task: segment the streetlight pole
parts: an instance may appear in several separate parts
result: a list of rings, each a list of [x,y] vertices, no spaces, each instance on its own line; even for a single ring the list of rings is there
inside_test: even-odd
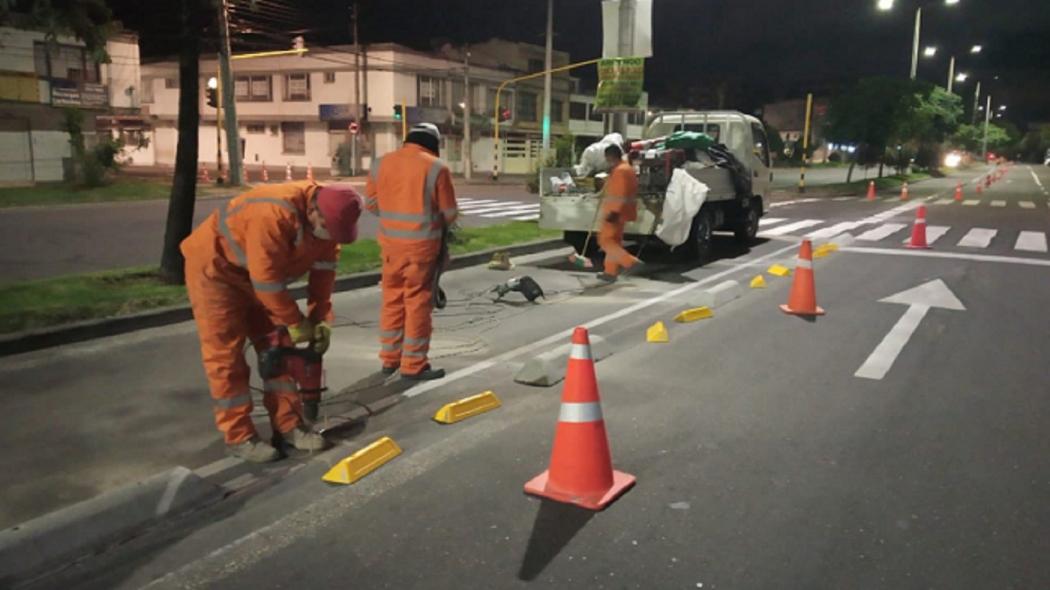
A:
[[[227,0],[219,0],[219,27],[220,40],[219,47],[220,87],[222,99],[221,104],[225,110],[224,114],[229,165],[229,184],[235,186],[240,185],[242,181],[240,145],[238,125],[235,104],[235,89],[230,62],[230,45]]]
[[[545,159],[550,148],[551,138],[551,107],[552,77],[551,73],[552,65],[553,10],[553,0],[548,0],[547,13],[545,54],[544,97],[542,132],[542,142],[543,158]]]
[[[987,163],[987,154],[988,134],[991,112],[992,96],[989,94],[986,99],[985,118],[982,145],[982,159]]]
[[[920,40],[922,10],[921,6],[917,8],[915,17],[913,41],[912,57],[910,75],[910,80],[915,80],[917,77],[917,71],[919,54]]]
[[[975,125],[978,110],[981,87],[981,82],[977,81],[975,90],[972,116],[971,121],[971,125]]]
[[[359,39],[358,19],[359,3],[355,1],[352,7],[352,26],[354,61],[354,103],[355,121],[358,125],[358,134],[360,131],[362,115],[361,90],[361,55]],[[357,134],[350,134],[351,164],[351,175],[355,177],[360,167],[357,146]]]
[[[464,138],[463,157],[464,169],[463,171],[464,179],[469,180],[472,178],[472,146],[471,123],[472,104],[473,94],[471,91],[469,73],[469,62],[470,54],[469,45],[464,50],[464,106],[463,110],[464,126]]]
[[[949,73],[948,71],[947,90],[950,95],[953,89],[953,85],[955,76],[955,69],[956,59],[954,55],[950,57]]]

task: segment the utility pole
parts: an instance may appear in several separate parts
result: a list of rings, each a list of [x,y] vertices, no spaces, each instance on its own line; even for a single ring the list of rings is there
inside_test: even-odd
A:
[[[807,94],[806,104],[804,130],[802,140],[803,145],[802,164],[800,170],[800,177],[798,187],[800,193],[805,193],[805,174],[808,161],[808,152],[810,131],[812,116],[813,96],[812,92]]]
[[[917,69],[918,65],[921,25],[922,8],[920,6],[916,12],[914,28],[913,43],[912,58],[910,74],[910,79],[915,80],[917,76]]]
[[[545,57],[544,94],[542,132],[542,144],[543,158],[546,159],[547,153],[550,149],[551,145],[551,109],[552,75],[550,71],[552,67],[553,10],[553,0],[548,0],[547,7],[546,41],[545,48]]]
[[[469,180],[472,178],[472,149],[471,118],[473,94],[471,90],[469,74],[469,65],[470,51],[469,45],[464,48],[463,60],[464,58],[464,105],[463,112],[464,126],[463,155],[462,159],[464,168],[463,171],[464,179]]]
[[[632,57],[634,50],[633,45],[634,33],[635,0],[621,0],[619,8],[618,57]],[[628,135],[628,114],[624,112],[618,112],[613,115],[613,130],[621,135],[626,142]]]
[[[987,155],[988,133],[991,114],[992,97],[989,93],[986,100],[985,117],[982,146],[982,159],[986,164],[987,160]]]
[[[354,59],[354,70],[355,74],[354,91],[355,119],[358,123],[360,133],[360,122],[362,115],[361,90],[361,46],[359,42],[358,16],[359,8],[359,3],[355,1],[353,5],[351,18],[352,22],[352,27]],[[350,137],[351,161],[351,175],[356,176],[357,171],[360,167],[358,150],[357,149],[357,135],[352,133]]]
[[[956,59],[954,55],[950,59],[950,63],[947,84],[947,90],[950,95],[953,89],[953,85],[955,74],[955,67]]]
[[[976,86],[973,105],[971,121],[971,125],[976,125],[976,121],[979,103],[981,87],[981,82],[977,80]]]
[[[222,111],[223,97],[221,87],[220,74],[217,70],[215,79],[216,85],[216,120],[215,124],[216,136],[216,182],[220,184],[224,182],[224,170],[222,154],[222,142],[221,138],[222,132]]]
[[[229,162],[229,175],[228,184],[236,186],[242,183],[240,144],[235,103],[234,81],[230,64],[230,45],[227,0],[219,0],[218,21],[220,38],[219,49],[219,58],[221,103],[225,110],[225,120],[228,158]]]

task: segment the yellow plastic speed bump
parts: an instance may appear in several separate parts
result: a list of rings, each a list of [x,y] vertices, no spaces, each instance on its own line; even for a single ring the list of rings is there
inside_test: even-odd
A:
[[[678,314],[674,319],[678,322],[683,323],[696,321],[713,317],[713,311],[707,306],[700,307],[688,309]]]
[[[341,460],[322,477],[323,481],[341,484],[352,484],[364,477],[399,455],[402,451],[393,439],[385,436]]]
[[[490,390],[447,404],[438,410],[432,419],[443,424],[451,424],[500,407],[501,403],[497,396]]]
[[[780,277],[784,277],[789,276],[791,272],[789,268],[779,264],[774,264],[767,269],[767,272],[772,275]]]
[[[750,284],[750,288],[754,289],[761,288],[766,288],[767,284],[765,280],[763,275],[757,275],[751,280]]]
[[[832,252],[823,247],[819,247],[813,250],[813,258],[823,258],[828,256]]]
[[[658,321],[647,329],[646,337],[648,343],[669,343],[669,334],[666,327],[662,321]]]

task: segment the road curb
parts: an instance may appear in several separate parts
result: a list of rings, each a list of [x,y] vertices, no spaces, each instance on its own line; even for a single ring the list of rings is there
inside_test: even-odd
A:
[[[180,466],[137,483],[128,485],[4,530],[0,532],[0,586],[7,587],[15,581],[41,573],[44,568],[77,559],[110,543],[116,542],[142,531],[151,524],[222,499],[225,493],[220,486],[207,482],[187,468]]]
[[[37,330],[20,332],[0,337],[0,357],[13,355],[68,344],[178,323],[192,319],[192,311],[189,304],[161,308],[129,315],[84,321]],[[448,270],[455,270],[487,262],[495,252],[507,252],[512,256],[526,255],[560,247],[565,244],[559,238],[529,242],[510,246],[498,247],[453,257]],[[368,271],[339,277],[335,281],[334,292],[344,292],[377,285],[382,274],[378,271]],[[294,297],[299,298],[306,296],[306,286],[301,284],[291,290]]]

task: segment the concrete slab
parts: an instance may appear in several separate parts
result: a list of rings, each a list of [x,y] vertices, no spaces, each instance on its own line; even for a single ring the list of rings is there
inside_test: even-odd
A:
[[[522,384],[546,387],[550,387],[564,380],[567,368],[567,364],[571,345],[567,344],[551,351],[539,354],[526,361],[514,376],[514,381]],[[597,335],[591,335],[591,353],[595,363],[613,354],[605,339]]]

